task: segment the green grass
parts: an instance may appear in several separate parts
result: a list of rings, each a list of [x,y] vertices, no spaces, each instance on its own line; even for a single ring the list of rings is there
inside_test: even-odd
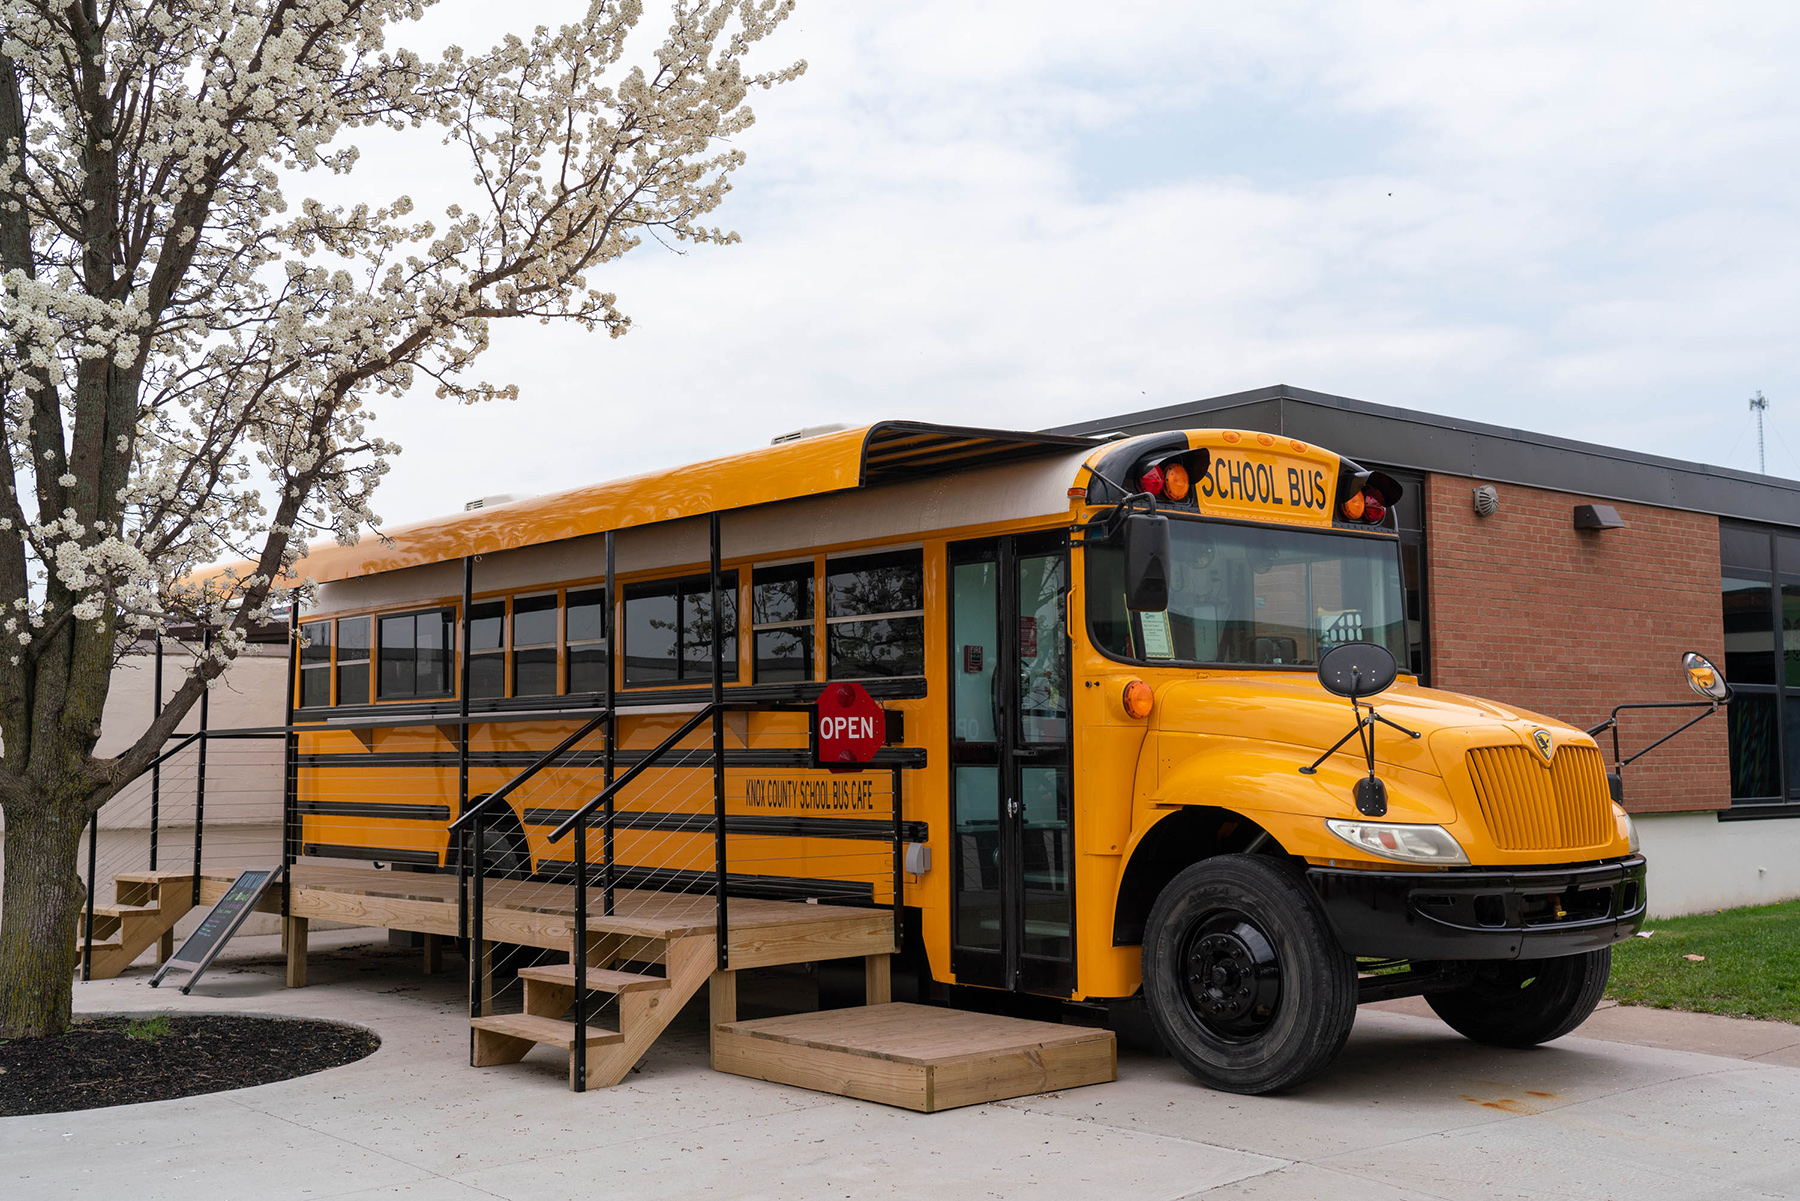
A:
[[[154,1043],[171,1033],[171,1019],[166,1015],[159,1015],[151,1018],[130,1021],[127,1025],[125,1033],[131,1038],[148,1043]]]
[[[1651,938],[1633,938],[1615,946],[1607,996],[1627,1004],[1800,1023],[1800,900],[1783,903],[1645,922],[1644,929],[1655,931]],[[1683,958],[1688,954],[1705,956],[1701,963]]]

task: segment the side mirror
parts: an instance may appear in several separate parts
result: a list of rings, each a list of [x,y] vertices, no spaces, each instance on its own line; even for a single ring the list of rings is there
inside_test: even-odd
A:
[[[1689,686],[1701,697],[1714,702],[1730,700],[1731,691],[1722,674],[1708,658],[1696,652],[1687,652],[1683,657],[1682,664]]]
[[[1397,678],[1398,666],[1394,656],[1384,647],[1374,643],[1352,642],[1338,645],[1321,657],[1318,668],[1319,679],[1326,690],[1336,695],[1357,700],[1378,694],[1391,686]]]
[[[1125,574],[1127,609],[1134,611],[1162,611],[1168,608],[1171,552],[1169,522],[1165,516],[1145,513],[1131,513],[1124,520]]]

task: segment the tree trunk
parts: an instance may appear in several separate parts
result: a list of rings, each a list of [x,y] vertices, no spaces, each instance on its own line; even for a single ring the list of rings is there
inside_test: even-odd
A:
[[[4,841],[4,887],[0,899],[0,1039],[46,1037],[66,1031],[71,1017],[73,975],[78,965],[77,930],[86,895],[84,882],[77,873],[85,822],[79,817],[81,806],[41,802],[8,805]]]

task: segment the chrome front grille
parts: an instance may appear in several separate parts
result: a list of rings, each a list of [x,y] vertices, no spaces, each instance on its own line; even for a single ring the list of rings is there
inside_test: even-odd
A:
[[[1467,753],[1471,779],[1483,816],[1497,847],[1510,851],[1570,850],[1600,846],[1612,840],[1614,829],[1603,760],[1597,748],[1569,745],[1559,747],[1547,771],[1533,749],[1515,746],[1473,748]]]

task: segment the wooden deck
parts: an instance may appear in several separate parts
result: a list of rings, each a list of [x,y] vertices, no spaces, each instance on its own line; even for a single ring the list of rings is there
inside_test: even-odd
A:
[[[1110,1031],[901,1003],[889,1003],[720,1024],[714,1028],[713,1066],[720,1071],[927,1112],[1111,1081],[1117,1074],[1116,1042]]]
[[[349,868],[302,863],[293,866],[288,915],[296,922],[327,921],[459,937],[458,879],[452,875]],[[732,970],[892,952],[895,926],[891,910],[732,897],[728,902],[728,958]],[[485,940],[569,951],[574,941],[573,888],[565,884],[489,880],[484,891],[483,932]],[[715,935],[717,910],[714,897],[616,889],[614,914],[602,914],[601,891],[590,888],[587,926],[590,940],[610,936],[657,941]],[[214,902],[237,876],[233,871],[202,872],[202,904]],[[272,890],[258,908],[280,913],[279,890]],[[289,948],[304,956],[304,933],[296,940],[290,929]]]

